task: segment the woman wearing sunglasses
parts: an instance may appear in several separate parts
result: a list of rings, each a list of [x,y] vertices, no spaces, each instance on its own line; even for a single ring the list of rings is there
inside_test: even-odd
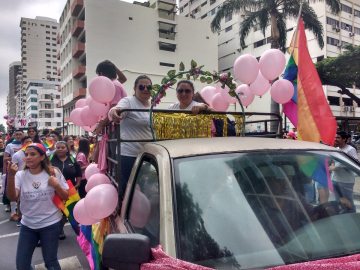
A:
[[[192,82],[187,80],[182,80],[178,82],[176,90],[177,97],[179,101],[178,103],[170,104],[167,108],[167,109],[178,110],[191,110],[193,114],[197,114],[201,111],[206,111],[206,110],[210,111],[214,109],[203,103],[199,103],[193,100],[195,89],[194,91],[194,86]]]
[[[119,117],[118,113],[123,109],[144,109],[149,110],[150,106],[150,98],[152,86],[152,81],[147,75],[140,75],[135,81],[134,88],[135,94],[131,97],[126,97],[120,100],[116,106],[110,110],[110,115],[114,122],[120,122],[120,132],[121,139],[128,140],[137,140],[152,139],[149,120],[150,122],[149,112],[124,112]],[[133,166],[137,156],[141,148],[144,143],[138,142],[123,142],[121,145],[121,157],[122,191],[124,193]]]

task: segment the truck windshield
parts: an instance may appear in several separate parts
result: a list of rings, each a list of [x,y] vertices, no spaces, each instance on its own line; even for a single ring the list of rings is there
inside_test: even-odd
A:
[[[270,151],[264,152],[239,153],[181,158],[174,160],[174,168],[176,188],[177,226],[177,239],[178,255],[181,259],[216,269],[239,269],[264,268],[299,262],[342,256],[360,252],[360,214],[355,212],[357,201],[340,199],[344,203],[337,202],[337,196],[346,197],[350,194],[342,194],[337,181],[353,186],[360,176],[360,168],[357,162],[339,152],[323,151]],[[328,189],[336,191],[330,191],[328,202],[320,203],[318,188]]]

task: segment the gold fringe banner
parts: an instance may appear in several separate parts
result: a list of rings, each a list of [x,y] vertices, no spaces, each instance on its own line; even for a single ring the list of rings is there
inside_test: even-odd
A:
[[[153,128],[156,135],[156,140],[163,139],[169,139],[192,138],[196,138],[211,137],[211,119],[222,119],[224,123],[223,130],[224,137],[228,136],[227,135],[227,115],[205,114],[201,114],[197,115],[180,113],[158,113],[154,111],[153,114]],[[243,122],[243,117],[240,115],[235,115],[236,123],[236,127],[237,135],[241,133]]]

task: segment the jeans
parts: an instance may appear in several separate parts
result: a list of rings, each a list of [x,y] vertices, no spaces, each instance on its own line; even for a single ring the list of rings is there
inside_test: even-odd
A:
[[[356,213],[356,207],[353,200],[353,193],[354,183],[344,183],[340,182],[332,181],[334,187],[335,199],[338,201],[341,196],[348,200],[351,204],[352,205],[352,209],[348,211],[351,213]],[[340,191],[343,194],[339,194],[339,189]]]
[[[49,270],[61,270],[57,257],[58,246],[59,236],[62,230],[62,220],[52,225],[39,229],[32,229],[22,224],[21,225],[20,232],[19,236],[16,257],[16,270],[33,270],[33,267],[31,265],[32,256],[35,249],[39,240],[41,241],[41,245],[43,258],[45,263],[45,267]]]
[[[136,157],[122,156],[121,157],[121,180],[122,194],[124,195],[129,178],[134,164],[136,160]]]
[[[308,201],[308,202],[313,203],[311,202],[315,202],[315,191],[314,186],[312,182],[312,181],[309,183],[303,184],[305,196]]]

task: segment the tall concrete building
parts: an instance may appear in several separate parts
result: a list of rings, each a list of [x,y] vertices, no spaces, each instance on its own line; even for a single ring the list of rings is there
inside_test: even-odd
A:
[[[15,118],[16,116],[16,107],[17,99],[16,101],[17,91],[17,85],[18,79],[20,79],[22,73],[21,62],[17,61],[19,62],[14,62],[9,65],[9,90],[7,98],[7,113],[9,116],[9,118]]]
[[[58,73],[59,65],[57,58],[59,47],[56,41],[56,39],[59,29],[59,24],[56,19],[37,16],[35,19],[25,18],[21,18],[20,22],[21,34],[21,51],[22,77],[18,80],[17,103],[17,119],[26,119],[25,103],[26,101],[26,87],[30,79],[37,80],[60,81],[59,71]]]
[[[360,0],[341,0],[341,11],[339,15],[332,14],[324,1],[311,4],[324,28],[324,48],[320,49],[313,34],[306,30],[309,51],[314,63],[328,57],[335,57],[344,51],[340,46],[349,43],[356,45],[360,44]],[[218,33],[218,58],[219,70],[223,72],[229,71],[233,74],[233,66],[236,59],[243,54],[250,54],[258,58],[266,51],[270,49],[270,27],[266,28],[265,37],[256,24],[246,39],[247,48],[243,50],[240,47],[239,31],[241,23],[245,17],[245,13],[242,14],[231,15],[224,19],[221,24],[221,29]],[[211,22],[220,7],[225,0],[180,0],[179,5],[179,15],[199,20]],[[329,86],[324,86],[324,92],[327,97],[334,116],[360,116],[360,109],[346,96],[342,96],[337,93],[338,88]],[[253,103],[246,109],[249,111],[270,112],[270,94],[269,92],[261,98],[256,97]],[[296,22],[290,19],[287,23],[287,46],[289,46],[296,26]],[[360,89],[354,87],[351,91],[360,98]]]
[[[130,3],[114,0],[97,1],[93,0],[68,0],[60,18],[60,33],[59,37],[60,49],[59,57],[61,64],[61,89],[65,113],[65,121],[68,128],[68,134],[80,134],[84,132],[70,122],[69,116],[77,100],[87,96],[87,84],[96,76],[96,67],[101,61],[110,60],[126,75],[128,81],[123,85],[129,96],[133,95],[134,80],[140,75],[147,74],[154,84],[159,84],[170,69],[178,69],[180,62],[184,63],[186,68],[190,68],[190,63],[193,58],[198,64],[205,65],[205,69],[211,71],[218,69],[217,52],[217,34],[211,33],[209,23],[205,21],[197,21],[176,15],[176,0],[152,0],[146,3]],[[169,104],[177,101],[174,89],[169,89],[167,96],[159,106],[163,108]],[[197,82],[196,87],[199,92],[205,85]]]

